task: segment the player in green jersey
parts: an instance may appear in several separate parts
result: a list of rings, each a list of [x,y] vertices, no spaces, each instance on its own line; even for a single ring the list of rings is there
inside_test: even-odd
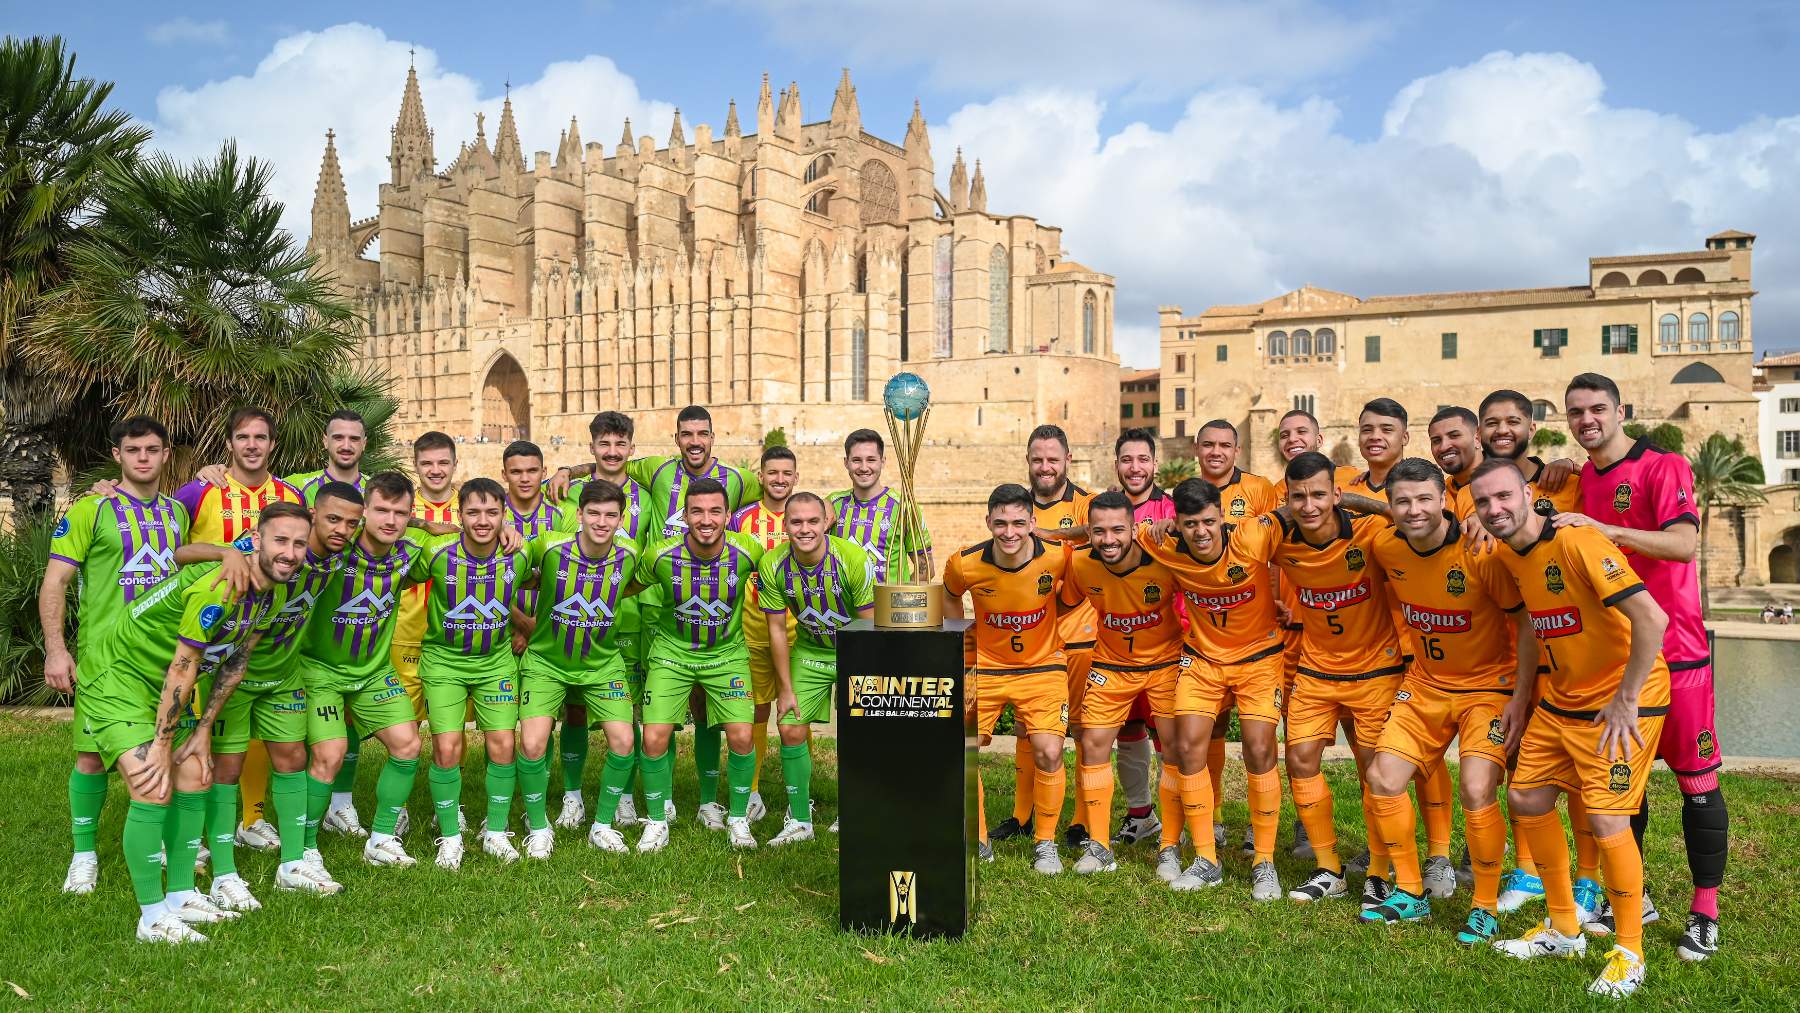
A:
[[[658,615],[648,651],[644,713],[645,830],[637,846],[642,853],[667,846],[668,821],[658,817],[672,782],[670,746],[673,729],[688,711],[690,691],[699,688],[705,695],[706,711],[696,722],[722,725],[731,750],[726,772],[731,802],[724,826],[733,847],[756,847],[746,815],[754,757],[752,738],[753,707],[748,686],[748,651],[742,635],[742,618],[751,576],[762,554],[761,543],[725,528],[730,512],[726,488],[715,479],[701,478],[688,482],[682,536],[647,547],[627,593],[652,587],[669,603]]]
[[[507,552],[500,547],[506,493],[498,483],[485,477],[465,481],[457,495],[462,534],[432,541],[411,565],[411,580],[429,584],[426,631],[421,654],[420,678],[427,704],[433,755],[429,784],[440,835],[437,841],[436,864],[443,869],[459,869],[464,852],[459,820],[466,709],[472,704],[477,726],[483,733],[486,752],[486,825],[480,836],[481,850],[507,864],[519,859],[506,827],[516,781],[514,746],[518,721],[517,666],[511,653],[510,615],[529,564],[524,551]]]
[[[635,695],[616,636],[615,622],[638,564],[636,545],[617,534],[626,499],[620,487],[602,479],[584,483],[577,505],[577,532],[545,534],[528,543],[529,569],[536,584],[535,615],[513,614],[515,626],[531,629],[520,669],[520,790],[524,797],[528,832],[524,845],[527,858],[549,858],[555,842],[544,804],[548,783],[548,747],[554,719],[573,701],[579,701],[585,716],[600,723],[609,747],[589,843],[599,849],[620,852],[628,850],[614,823],[623,800],[628,797],[636,743],[633,724]]]
[[[86,496],[76,501],[55,528],[39,598],[39,613],[45,640],[45,683],[59,692],[74,693],[78,673],[91,670],[90,657],[115,621],[176,571],[172,553],[184,540],[190,519],[179,501],[157,492],[170,453],[166,429],[154,419],[138,415],[116,424],[111,431],[112,455],[121,468],[118,497]],[[64,892],[87,895],[95,888],[98,872],[96,833],[107,792],[107,772],[84,715],[84,701],[78,693],[74,698],[73,737],[75,760],[68,782],[73,852],[63,885]],[[67,591],[71,578],[78,579],[78,658],[70,654],[65,638]]]
[[[303,561],[310,524],[304,507],[285,502],[264,508],[258,520],[254,568],[263,591],[240,595],[217,578],[217,563],[185,567],[135,604],[110,629],[94,655],[92,671],[83,674],[81,692],[87,695],[86,713],[105,764],[118,766],[133,799],[124,830],[123,849],[141,912],[136,935],[141,941],[184,942],[205,940],[188,926],[238,918],[194,890],[194,865],[202,834],[210,775],[210,726],[239,683],[280,587],[290,579]],[[202,695],[208,700],[197,719],[193,707]],[[166,888],[158,851],[167,855]]]
[[[781,738],[781,763],[789,801],[783,829],[767,843],[775,847],[812,839],[810,723],[828,721],[836,675],[836,633],[853,619],[872,617],[875,578],[872,564],[862,549],[851,541],[826,534],[830,518],[823,500],[811,492],[800,492],[788,499],[785,517],[787,542],[766,554],[759,565],[758,601],[764,613],[779,687],[775,707]],[[788,638],[788,614],[795,619],[797,638],[791,645]]]
[[[908,528],[905,546],[894,545],[894,526],[900,510],[900,498],[882,481],[885,461],[885,440],[874,429],[857,429],[845,439],[845,468],[852,488],[831,494],[827,501],[832,515],[830,534],[858,543],[868,555],[878,581],[888,580],[890,559],[905,553],[911,557],[911,579],[928,581],[933,571],[931,534],[922,527]]]
[[[329,482],[342,482],[362,491],[364,478],[360,465],[366,449],[366,427],[363,417],[353,409],[343,408],[332,413],[327,420],[323,443],[326,456],[325,469],[292,475],[286,481],[300,490],[308,507],[313,506],[320,487]],[[211,482],[203,468],[200,477]],[[218,468],[222,477],[223,466],[213,466]]]

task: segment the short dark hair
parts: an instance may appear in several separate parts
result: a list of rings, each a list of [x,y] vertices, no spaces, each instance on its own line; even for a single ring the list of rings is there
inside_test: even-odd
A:
[[[1452,419],[1459,419],[1474,427],[1479,427],[1479,420],[1474,413],[1465,407],[1457,406],[1447,406],[1438,410],[1431,419],[1429,425],[1435,425],[1440,422]]]
[[[475,477],[463,483],[458,492],[458,501],[459,509],[464,509],[471,497],[482,496],[494,499],[497,503],[505,503],[506,494],[502,486],[495,480],[485,477]]]
[[[844,449],[846,457],[852,453],[854,447],[860,444],[872,442],[876,445],[879,453],[885,456],[885,442],[880,433],[873,429],[867,428],[863,428],[852,431],[844,440]]]
[[[1134,508],[1129,498],[1122,492],[1109,490],[1094,497],[1088,504],[1088,511],[1090,519],[1095,510],[1123,510],[1127,512],[1128,517],[1134,513]]]
[[[1518,408],[1522,416],[1528,420],[1533,418],[1533,402],[1520,392],[1510,389],[1499,389],[1486,396],[1479,404],[1478,415],[1485,418],[1490,407],[1499,404],[1510,403]]]
[[[1323,454],[1316,451],[1308,451],[1298,455],[1288,462],[1285,472],[1285,479],[1290,485],[1295,482],[1307,480],[1319,474],[1333,472],[1335,467],[1330,459]]]
[[[1284,413],[1278,421],[1278,425],[1283,424],[1291,418],[1298,416],[1304,418],[1311,423],[1315,430],[1321,430],[1320,424],[1316,416],[1308,410],[1296,408]]]
[[[258,407],[243,407],[232,412],[228,418],[226,430],[228,436],[234,435],[246,422],[253,420],[260,420],[264,422],[273,438],[275,431],[275,420],[273,414],[266,410]]]
[[[311,512],[302,504],[289,501],[278,501],[261,508],[257,524],[258,531],[275,520],[286,518],[298,519],[311,524]]]
[[[365,502],[363,494],[352,484],[338,481],[329,481],[322,484],[315,493],[314,500],[315,506],[320,501],[330,498],[339,499],[352,504],[360,506]]]
[[[1445,478],[1440,468],[1432,462],[1419,457],[1407,457],[1396,463],[1389,473],[1386,484],[1390,500],[1393,486],[1396,482],[1430,482],[1441,492],[1445,487]]]
[[[629,440],[634,438],[635,425],[629,416],[617,411],[604,411],[595,415],[589,424],[590,439],[597,439],[602,436],[621,435]]]
[[[1509,470],[1517,476],[1521,484],[1525,484],[1523,474],[1512,460],[1499,457],[1489,457],[1476,467],[1471,475],[1470,484],[1489,474],[1503,470]]]
[[[786,460],[792,462],[797,466],[797,459],[794,453],[789,447],[783,445],[768,447],[764,449],[760,457],[759,467],[765,467],[773,460]]]
[[[371,499],[376,493],[388,499],[411,499],[414,495],[414,486],[410,478],[400,472],[391,470],[378,473],[368,479],[364,496]]]
[[[1123,430],[1115,441],[1115,456],[1122,452],[1122,447],[1129,443],[1138,442],[1147,443],[1152,457],[1157,456],[1157,436],[1147,428],[1141,427],[1134,427]]]
[[[1176,514],[1190,516],[1199,514],[1208,507],[1221,508],[1221,500],[1218,488],[1208,481],[1196,477],[1183,480],[1177,484],[1172,494]]]
[[[627,507],[625,494],[621,487],[610,481],[603,479],[591,479],[583,485],[577,500],[577,511],[591,504],[613,503],[618,506],[622,515]]]
[[[1027,441],[1028,448],[1032,444],[1041,440],[1054,440],[1060,444],[1066,453],[1070,450],[1070,446],[1066,433],[1062,428],[1053,424],[1044,424],[1038,426],[1031,431]]]
[[[332,413],[326,420],[326,428],[329,428],[330,423],[336,421],[346,421],[355,423],[366,427],[365,419],[359,412],[348,408],[340,408]]]
[[[1029,512],[1033,506],[1031,494],[1021,485],[1014,483],[1005,483],[995,487],[988,498],[986,512],[991,515],[997,509],[1004,506],[1016,505],[1025,507]]]
[[[676,420],[678,429],[682,424],[692,421],[704,421],[710,430],[713,421],[709,411],[705,407],[697,405],[688,405],[679,412]]]
[[[1405,408],[1392,398],[1380,397],[1369,401],[1364,404],[1359,414],[1359,420],[1361,414],[1374,414],[1378,416],[1397,419],[1404,427],[1408,422],[1408,414]]]
[[[1586,390],[1606,394],[1615,406],[1622,403],[1619,388],[1611,378],[1597,372],[1584,372],[1576,375],[1571,379],[1565,390],[1565,400],[1568,393],[1575,390]]]
[[[818,506],[822,514],[829,520],[830,516],[830,511],[823,499],[815,493],[808,491],[801,491],[793,494],[786,503],[786,510],[790,511],[795,504],[813,504]]]
[[[1229,431],[1232,435],[1234,442],[1240,438],[1236,426],[1224,419],[1212,419],[1202,424],[1196,434],[1202,433],[1209,429],[1224,429]]]
[[[168,447],[170,441],[166,427],[156,419],[146,415],[136,415],[124,419],[114,424],[109,431],[110,444],[114,447],[119,447],[124,439],[155,435]]]
[[[544,458],[543,452],[535,443],[525,440],[515,440],[507,445],[503,452],[502,459],[503,468],[507,461],[514,457],[536,457],[541,463]]]
[[[421,454],[428,451],[443,449],[447,449],[451,451],[453,458],[456,454],[456,448],[454,439],[444,432],[434,430],[426,432],[414,440],[412,449],[415,460]]]
[[[726,500],[729,507],[729,499],[725,486],[716,479],[708,478],[698,478],[689,482],[686,487],[683,499],[684,506],[692,501],[696,496],[717,495]]]

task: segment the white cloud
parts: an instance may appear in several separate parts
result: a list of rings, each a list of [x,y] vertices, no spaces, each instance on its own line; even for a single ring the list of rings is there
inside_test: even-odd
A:
[[[148,27],[145,31],[145,38],[154,45],[165,46],[189,44],[195,45],[226,46],[230,40],[230,32],[225,20],[196,21],[183,15]]]
[[[1029,213],[1062,227],[1071,256],[1118,277],[1120,351],[1131,362],[1155,362],[1155,306],[1175,302],[1191,313],[1213,304],[1259,301],[1308,283],[1361,295],[1581,283],[1587,256],[1699,248],[1705,235],[1729,227],[1757,232],[1758,345],[1800,344],[1800,265],[1784,240],[1800,226],[1800,211],[1780,184],[1800,173],[1800,115],[1749,121],[1722,133],[1706,134],[1678,117],[1607,105],[1596,69],[1565,54],[1497,54],[1414,81],[1392,99],[1380,136],[1364,140],[1344,133],[1334,104],[1317,98],[1284,102],[1249,87],[1220,87],[1193,94],[1177,122],[1162,130],[1138,122],[1102,135],[1103,102],[1091,91],[1029,90],[966,106],[932,129],[933,151],[982,157],[993,211]]]
[[[286,204],[285,224],[302,238],[310,232],[310,211],[327,128],[334,129],[354,218],[374,214],[379,184],[389,178],[390,129],[399,110],[411,45],[370,26],[354,23],[282,37],[251,73],[190,88],[170,87],[158,94],[154,145],[182,158],[212,156],[223,139],[236,137],[241,150],[275,166],[274,194]],[[513,86],[511,93],[522,146],[528,165],[535,150],[554,151],[571,115],[577,116],[584,142],[602,141],[610,151],[619,138],[622,119],[630,115],[636,132],[667,138],[673,107],[641,96],[634,81],[604,57],[590,55],[578,61],[550,63],[536,80]],[[444,68],[434,51],[420,47],[415,55],[420,87],[440,170],[456,156],[460,144],[474,138],[476,111],[484,112],[490,146],[498,133],[503,94],[497,83],[483,83]]]

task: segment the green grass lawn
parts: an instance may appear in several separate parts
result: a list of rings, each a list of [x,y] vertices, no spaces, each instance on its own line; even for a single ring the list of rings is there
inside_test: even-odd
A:
[[[1525,965],[1457,946],[1450,937],[1466,912],[1467,893],[1440,903],[1431,926],[1359,926],[1353,902],[1252,904],[1244,858],[1226,857],[1226,887],[1206,894],[1174,895],[1152,875],[1149,846],[1124,847],[1120,872],[1100,879],[1038,877],[1017,841],[1001,845],[998,864],[982,867],[979,921],[964,941],[847,936],[837,928],[835,836],[782,851],[737,853],[693,822],[693,774],[684,751],[675,788],[683,815],[668,851],[650,857],[601,855],[569,833],[549,863],[498,867],[473,845],[459,874],[431,867],[428,838],[417,830],[407,843],[421,864],[410,870],[372,870],[340,836],[324,837],[325,860],[348,890],[334,899],[301,898],[272,889],[273,857],[240,851],[240,867],[267,907],[235,924],[215,927],[210,945],[161,949],[132,942],[136,910],[117,846],[127,796],[115,783],[101,832],[101,889],[84,899],[59,894],[67,853],[67,724],[0,715],[5,801],[0,807],[0,1004],[30,1001],[58,1008],[470,1008],[645,1003],[665,1007],[822,1008],[1169,1009],[1204,1004],[1257,1009],[1559,1009],[1592,1005],[1582,991],[1601,966],[1598,948],[1584,962]],[[1683,965],[1672,952],[1687,895],[1673,780],[1658,774],[1649,849],[1651,880],[1666,920],[1647,929],[1651,979],[1634,1007],[1663,1009],[1792,1008],[1800,991],[1800,863],[1789,848],[1800,813],[1800,780],[1726,776],[1733,817],[1732,865],[1723,895],[1725,954],[1702,966]],[[1328,771],[1339,799],[1339,836],[1360,838],[1349,765]],[[984,761],[990,813],[1010,806],[1011,757]],[[1226,817],[1236,840],[1245,822],[1241,770],[1227,773]],[[830,743],[820,744],[821,828],[836,808]],[[365,753],[359,803],[367,814],[380,753]],[[481,781],[474,749],[465,781],[471,817],[479,811]],[[1514,933],[1542,912],[1541,904],[1504,920]],[[779,795],[779,769],[771,753],[764,795]],[[1286,886],[1310,870],[1282,854]],[[411,809],[422,816],[429,808],[422,776]],[[779,827],[773,815],[756,828],[763,839]]]

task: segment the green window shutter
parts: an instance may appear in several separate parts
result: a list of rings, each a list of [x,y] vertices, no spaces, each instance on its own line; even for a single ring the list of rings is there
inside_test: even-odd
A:
[[[1610,341],[1610,325],[1603,325],[1601,331],[1602,342],[1601,343],[1601,354],[1606,355],[1611,354]]]
[[[1542,329],[1533,329],[1533,347],[1540,350],[1543,346],[1543,333]]]
[[[1629,325],[1628,344],[1628,353],[1635,354],[1638,350],[1638,328],[1636,324]]]

